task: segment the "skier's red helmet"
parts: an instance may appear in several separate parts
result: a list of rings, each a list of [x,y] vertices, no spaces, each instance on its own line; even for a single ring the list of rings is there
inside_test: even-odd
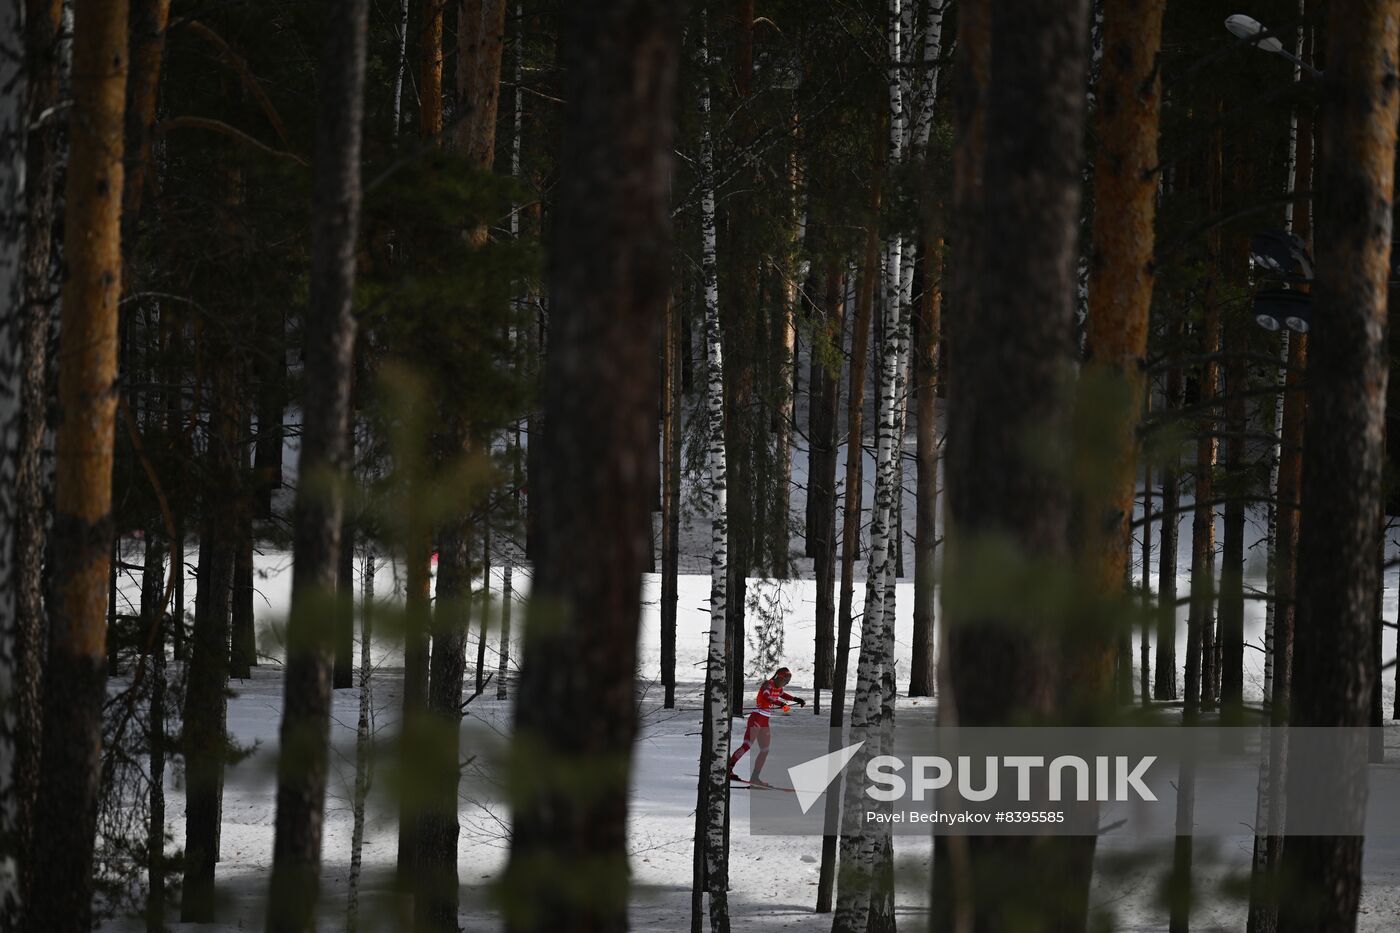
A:
[[[784,684],[791,681],[791,671],[786,667],[781,667],[775,672],[773,680],[776,682],[780,681]]]

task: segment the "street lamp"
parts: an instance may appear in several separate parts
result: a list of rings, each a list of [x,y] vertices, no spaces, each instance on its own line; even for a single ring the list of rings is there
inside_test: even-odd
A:
[[[1242,40],[1253,42],[1260,49],[1285,58],[1298,67],[1308,72],[1315,77],[1320,77],[1324,73],[1286,49],[1276,36],[1269,32],[1260,22],[1245,14],[1235,14],[1226,18],[1225,27],[1233,35]]]

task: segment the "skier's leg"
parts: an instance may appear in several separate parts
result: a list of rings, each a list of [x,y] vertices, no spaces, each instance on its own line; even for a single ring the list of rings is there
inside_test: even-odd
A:
[[[734,776],[734,767],[737,763],[747,752],[750,748],[755,730],[753,722],[751,717],[746,727],[742,744],[732,753],[728,763],[729,775]]]
[[[757,783],[760,779],[762,769],[768,755],[771,735],[771,730],[767,726],[755,730],[755,738],[758,749],[750,781]]]

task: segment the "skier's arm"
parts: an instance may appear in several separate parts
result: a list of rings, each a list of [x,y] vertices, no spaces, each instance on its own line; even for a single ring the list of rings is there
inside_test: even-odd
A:
[[[783,692],[781,695],[784,700],[797,703],[799,705],[805,707],[805,700],[799,697]]]

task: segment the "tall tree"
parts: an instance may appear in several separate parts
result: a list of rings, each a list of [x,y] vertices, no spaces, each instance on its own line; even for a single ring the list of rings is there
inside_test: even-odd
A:
[[[910,696],[932,696],[935,685],[935,564],[937,540],[938,466],[937,421],[937,356],[942,327],[942,285],[945,223],[942,186],[934,184],[933,173],[927,171],[928,145],[937,99],[945,0],[925,0],[923,64],[926,71],[911,131],[914,151],[924,168],[923,177],[921,293],[915,319],[914,388],[917,410],[916,433],[916,483],[914,616],[909,689]]]
[[[410,522],[405,550],[407,586],[405,614],[405,648],[400,767],[406,774],[416,767],[414,761],[425,718],[429,679],[429,635],[433,548],[431,536],[418,522]],[[419,138],[426,144],[436,144],[443,129],[443,55],[444,13],[447,0],[425,0],[418,38],[418,64]],[[400,888],[412,890],[419,844],[420,806],[408,784],[403,781],[399,804],[398,841],[396,871]],[[419,475],[408,482],[425,479]]]
[[[730,740],[730,657],[726,642],[734,637],[727,603],[734,598],[729,499],[727,408],[731,395],[726,392],[725,335],[721,324],[715,190],[715,163],[711,105],[711,87],[707,9],[702,8],[698,56],[701,75],[700,109],[701,113],[700,166],[702,191],[700,224],[701,236],[701,270],[704,305],[703,329],[707,353],[705,425],[711,518],[711,564],[710,621],[702,716],[702,745],[699,763],[695,850],[697,888],[702,885],[709,898],[710,927],[713,933],[727,933],[729,928],[728,889],[728,794],[727,775]],[[699,903],[693,901],[692,930],[700,927]]]
[[[105,694],[105,617],[112,534],[111,495],[117,368],[117,328],[121,265],[120,229],[123,175],[125,93],[128,59],[128,6],[126,0],[75,0],[72,99],[64,229],[68,278],[63,290],[59,366],[59,419],[55,440],[56,460],[51,621],[44,693],[41,771],[36,812],[33,859],[45,869],[35,873],[28,920],[34,929],[83,932],[91,928],[92,866],[100,761],[102,708]]]
[[[1138,436],[1145,390],[1145,361],[1154,277],[1153,257],[1160,88],[1158,60],[1165,0],[1110,0],[1104,7],[1101,62],[1096,112],[1098,149],[1094,161],[1094,205],[1091,236],[1085,366],[1081,371],[1075,410],[1075,474],[1080,481],[1076,548],[1079,569],[1095,600],[1066,633],[1065,684],[1066,708],[1076,723],[1093,723],[1108,720],[1113,709],[1117,646],[1129,629],[1115,608],[1127,605],[1139,447]],[[1085,926],[1096,838],[1090,834],[1065,842],[1074,864],[1074,913],[1066,919],[1072,929]],[[1131,652],[1125,662],[1131,695]]]
[[[1133,507],[1137,477],[1138,435],[1145,381],[1144,367],[1154,275],[1153,256],[1160,79],[1157,61],[1165,0],[1111,0],[1104,6],[1103,35],[1104,51],[1096,106],[1098,150],[1094,162],[1094,194],[1086,339],[1087,360],[1080,378],[1076,412],[1077,473],[1084,485],[1078,546],[1083,575],[1106,605],[1121,604],[1131,556]],[[1070,702],[1092,717],[1102,714],[1111,700],[1117,631],[1112,628],[1115,612],[1093,612],[1070,636]]]
[[[30,853],[40,769],[42,704],[42,675],[47,648],[43,569],[48,533],[46,502],[51,480],[42,464],[46,435],[50,427],[48,371],[53,295],[52,255],[56,231],[56,189],[60,157],[59,120],[54,115],[63,65],[58,49],[63,0],[25,0],[24,40],[27,140],[22,282],[24,299],[18,337],[22,362],[20,390],[20,427],[16,467],[16,635],[21,649],[16,657],[15,708],[15,852]],[[33,858],[25,858],[20,865],[22,891],[32,889]]]
[[[821,318],[818,324],[822,334],[821,343],[814,342],[811,387],[809,494],[813,507],[809,509],[808,538],[816,581],[814,688],[819,712],[820,688],[831,688],[834,653],[836,538],[835,516],[839,394],[840,356],[832,370],[819,357],[818,346],[840,348],[845,322],[845,287],[835,262],[830,262],[824,274],[825,284]]]
[[[650,503],[635,493],[656,481],[654,436],[659,387],[657,348],[670,275],[669,176],[677,51],[670,5],[659,0],[591,0],[570,5],[563,30],[563,61],[569,82],[551,267],[551,345],[545,371],[546,473],[535,481],[541,501],[536,567],[517,693],[512,845],[507,880],[508,927],[517,930],[624,930],[627,924],[626,833],[630,755],[636,727],[634,680],[642,573],[651,550]],[[558,884],[559,877],[598,879],[591,885]],[[589,793],[577,792],[585,774]]]
[[[958,214],[972,267],[957,274],[948,381],[959,402],[949,412],[946,463],[949,532],[944,607],[948,655],[941,722],[988,726],[1047,717],[1054,711],[1057,651],[1032,597],[968,605],[959,590],[988,573],[1032,573],[1036,562],[1068,557],[1068,497],[1062,476],[1067,452],[1054,446],[1070,423],[1067,391],[1075,288],[1075,232],[1079,219],[1088,3],[1045,0],[986,0],[960,4],[960,55],[972,50],[974,68],[986,67],[985,125],[977,117],[978,86],[958,86],[962,158],[980,159],[980,171],[962,166],[955,194],[969,209]],[[1068,929],[1076,908],[1078,886],[1054,839],[971,837],[963,848],[962,874],[937,856],[934,929]],[[984,558],[997,553],[1011,564],[989,571]]]
[[[1307,445],[1303,455],[1303,519],[1299,547],[1291,721],[1294,726],[1361,727],[1368,725],[1375,665],[1365,661],[1371,651],[1378,575],[1377,552],[1388,374],[1387,304],[1397,112],[1397,42],[1400,38],[1400,1],[1374,0],[1330,7],[1326,31],[1328,42],[1317,168],[1317,271],[1314,299],[1322,325],[1312,334],[1308,366]],[[1284,899],[1279,919],[1281,931],[1354,931],[1361,890],[1362,837],[1353,836],[1296,836],[1290,833],[1283,850]],[[1336,744],[1334,769],[1342,780],[1339,803],[1349,816],[1365,816],[1367,743],[1352,731]]]
[[[416,909],[419,923],[430,929],[456,930],[458,897],[457,860],[460,720],[462,716],[462,686],[470,621],[471,585],[473,577],[471,550],[476,534],[464,501],[439,529],[439,575],[426,708],[436,741],[424,748],[425,799],[417,866],[421,889]],[[506,0],[463,0],[459,11],[457,68],[458,98],[463,113],[452,129],[450,148],[483,173],[491,170],[494,163]],[[480,425],[473,425],[464,410],[448,409],[439,445],[442,456],[452,460],[486,447]],[[476,694],[484,689],[485,646],[490,616],[490,529],[488,523],[481,534],[483,589],[481,600],[482,627],[476,667]],[[485,226],[477,223],[467,231],[467,242],[474,250],[485,247],[489,235]]]
[[[866,595],[848,744],[863,742],[852,771],[860,775],[879,744],[872,731],[881,724],[884,674],[893,664],[892,634],[886,622],[887,600],[892,599],[893,539],[900,499],[897,483],[897,465],[903,441],[902,401],[909,322],[904,312],[899,274],[902,239],[892,235],[886,245],[885,289],[880,354],[881,367],[877,405],[877,440],[875,490],[867,565]],[[833,925],[834,933],[863,930],[871,913],[877,862],[883,851],[880,836],[862,821],[861,783],[853,780],[845,784],[840,845],[840,874]],[[889,0],[886,28],[888,52],[889,162],[893,168],[899,165],[906,144],[899,69],[901,58],[901,10],[899,0]]]
[[[219,853],[227,728],[227,699],[230,655],[229,648],[237,530],[234,514],[239,476],[237,451],[242,420],[237,409],[238,388],[234,352],[224,333],[206,334],[211,346],[218,349],[213,355],[203,524],[200,534],[199,580],[182,730],[186,768],[186,845],[181,922],[213,922],[216,908],[215,873]]]
[[[20,867],[24,854],[19,848],[20,803],[15,772],[22,725],[18,715],[17,692],[22,655],[27,650],[20,627],[17,601],[16,532],[19,505],[15,489],[22,420],[21,395],[23,358],[19,339],[23,309],[23,214],[27,127],[23,9],[20,0],[0,1],[0,86],[8,89],[0,100],[0,925],[10,928],[17,924],[22,896]]]
[[[277,808],[267,928],[275,933],[308,933],[313,929],[318,893],[329,732],[333,600],[343,505],[338,483],[349,468],[346,433],[355,327],[352,308],[355,273],[355,251],[361,203],[360,171],[368,0],[338,0],[322,7],[325,36],[319,63],[315,158],[313,165],[310,289],[305,351],[307,379],[298,488],[294,519],[292,605],[288,627],[284,711],[279,740]]]

